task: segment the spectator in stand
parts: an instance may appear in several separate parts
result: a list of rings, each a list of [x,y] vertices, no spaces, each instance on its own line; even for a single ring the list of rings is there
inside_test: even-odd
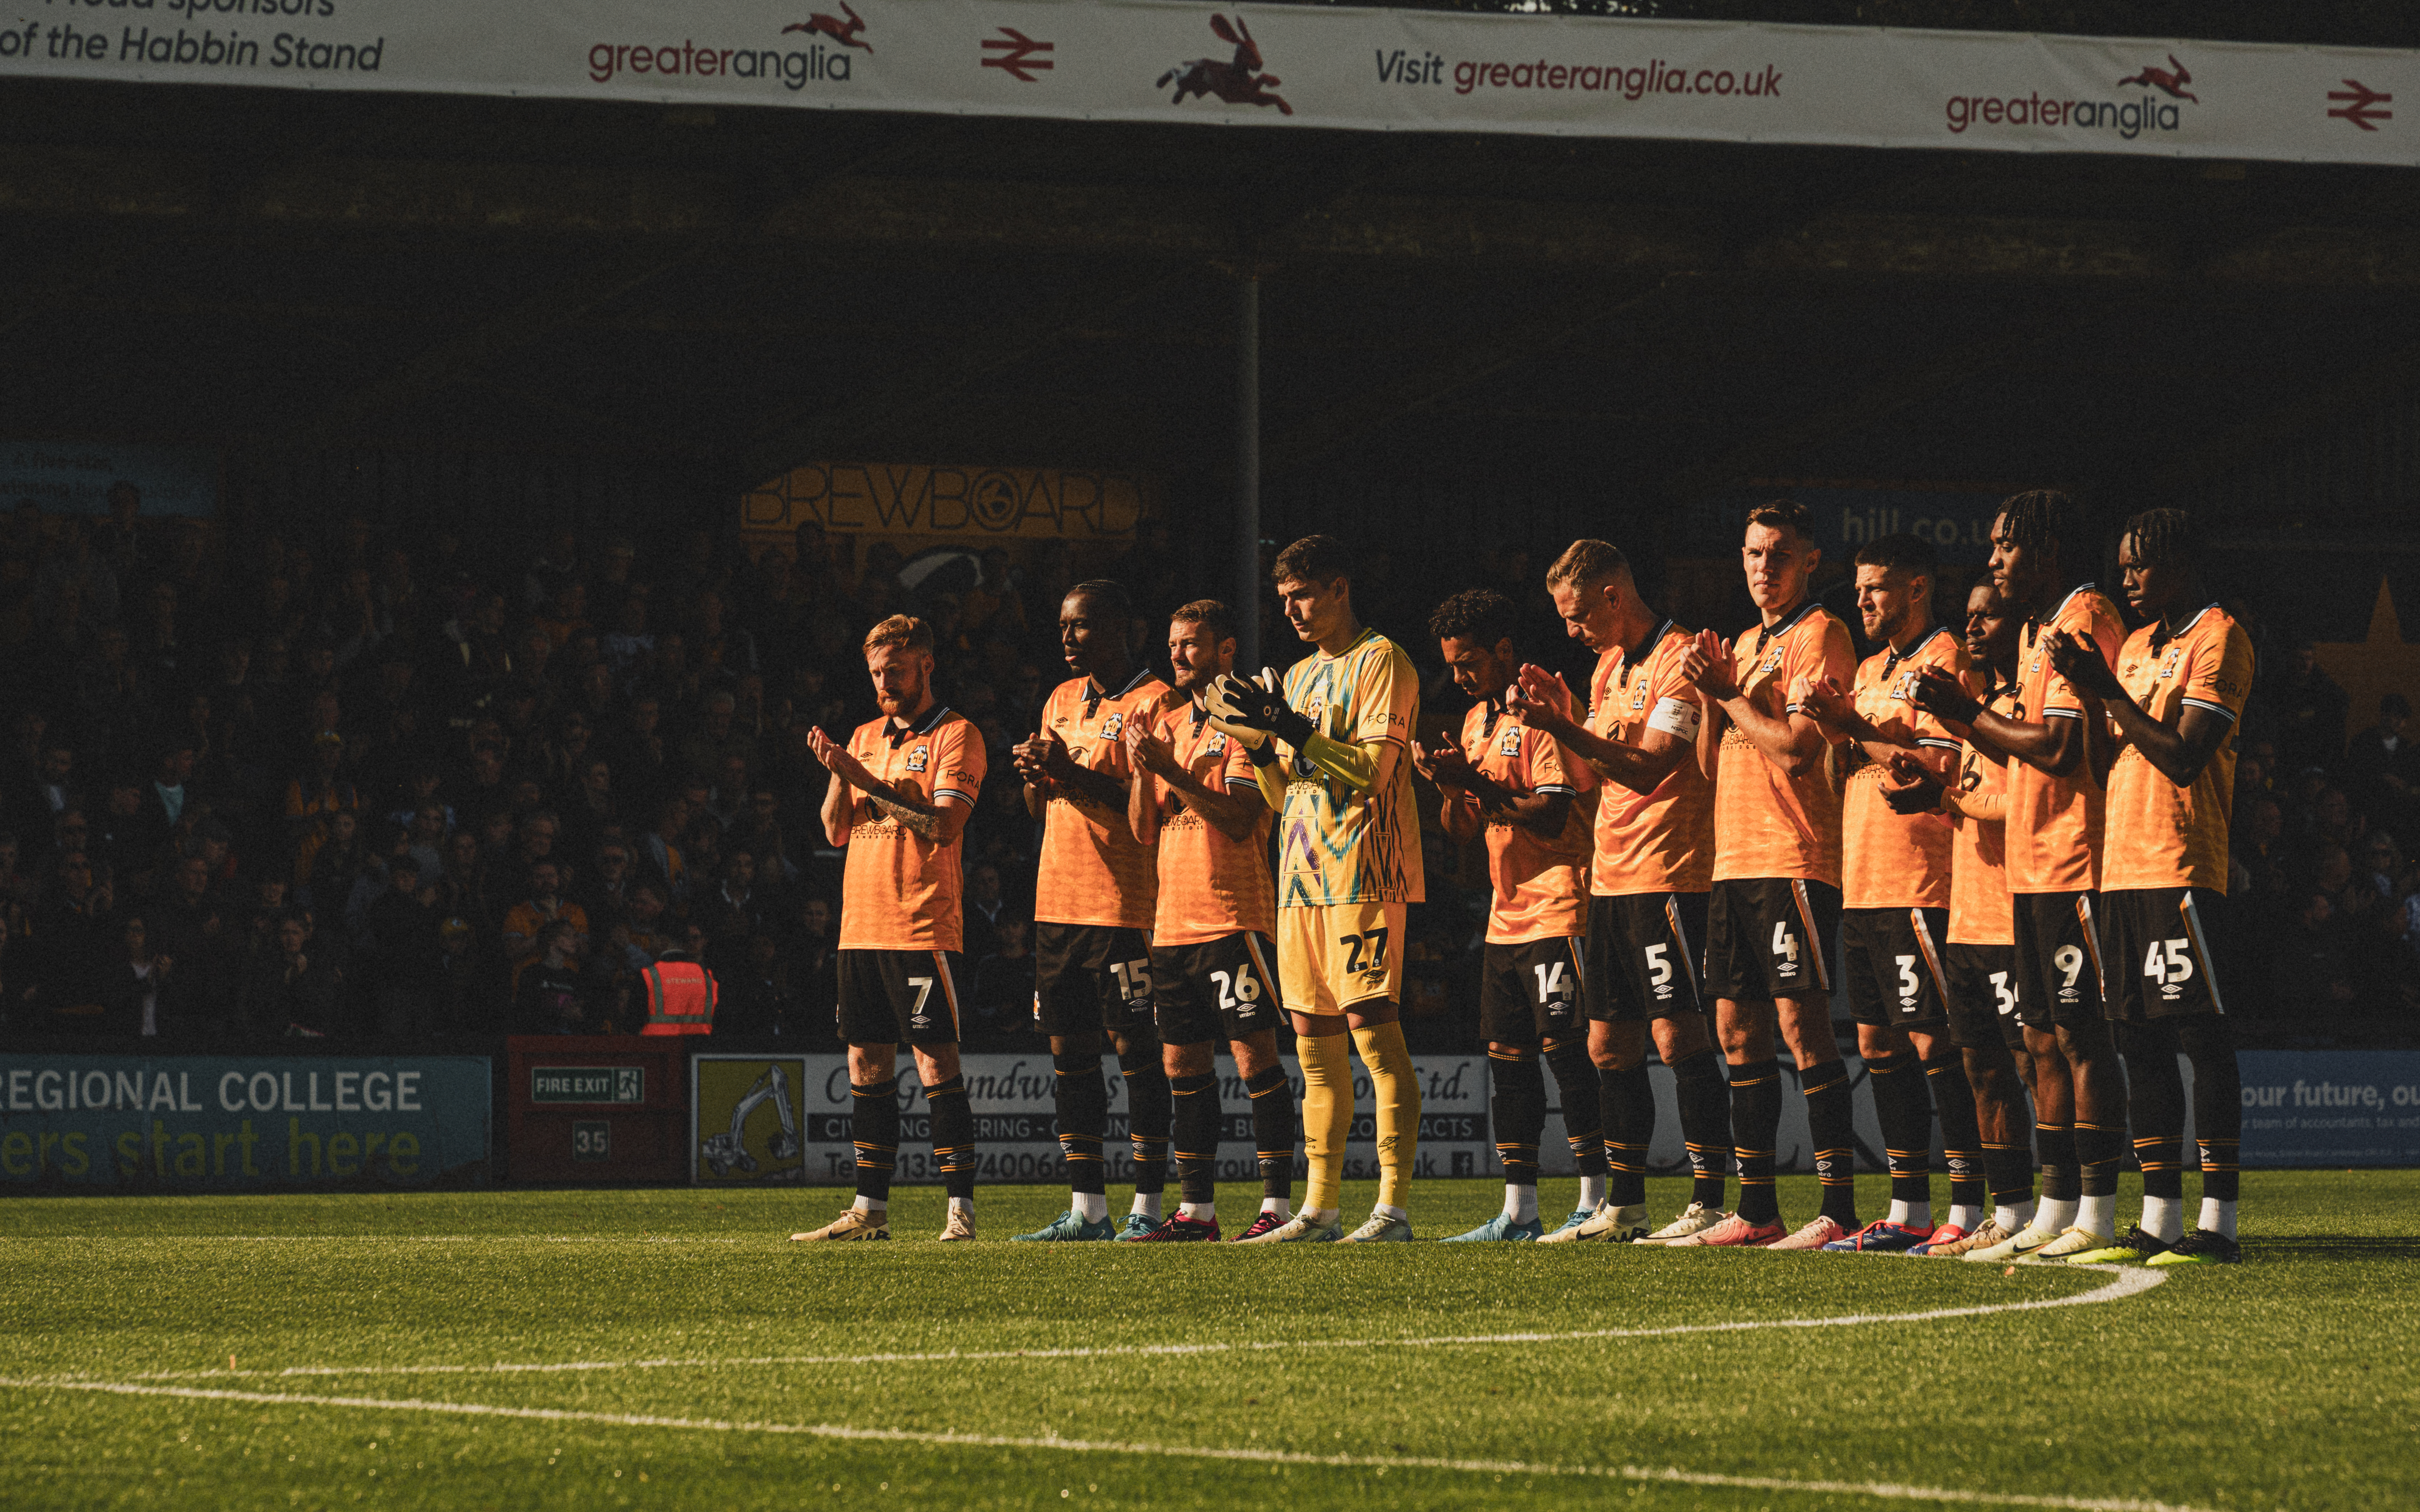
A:
[[[2300,1026],[2319,1027],[2344,1012],[2359,996],[2351,969],[2345,931],[2327,893],[2315,889],[2304,895],[2291,930],[2282,936],[2271,953],[2271,1001],[2274,1014]]]
[[[129,914],[120,926],[122,954],[116,969],[106,976],[100,994],[103,1012],[98,1026],[102,1037],[122,1041],[168,1037],[182,1030],[178,1000],[169,985],[174,958],[155,951],[147,925],[140,914]]]
[[[268,1038],[318,1038],[342,1033],[351,1026],[342,1022],[341,1006],[345,976],[328,949],[314,948],[315,927],[308,912],[288,909],[277,916],[273,929],[274,950],[256,957],[250,965],[241,995],[241,1016],[255,1036]]]
[[[800,1024],[819,1026],[833,1020],[837,1010],[837,959],[834,935],[834,909],[830,900],[819,894],[801,895],[797,903],[796,926],[781,943],[783,978],[793,995]]]
[[[1001,870],[994,862],[979,860],[968,868],[963,897],[966,956],[979,963],[998,950],[1001,943],[1000,924],[1005,902]]]
[[[539,926],[535,938],[536,949],[517,974],[513,997],[515,1032],[526,1034],[580,1034],[591,1032],[587,986],[583,983],[576,946],[578,933],[568,919],[554,917]]]
[[[786,960],[778,942],[768,934],[747,936],[728,971],[715,970],[719,995],[712,1034],[721,1039],[767,1039],[799,1035],[808,1022],[788,981]]]
[[[2420,753],[2408,734],[2412,709],[2402,694],[2388,692],[2381,697],[2377,724],[2352,737],[2344,764],[2343,781],[2349,798],[2374,823],[2409,840],[2414,820],[2414,794],[2420,791]]]
[[[216,1026],[223,1023],[230,1011],[233,933],[212,887],[208,860],[197,854],[178,857],[169,872],[171,882],[166,893],[148,914],[148,943],[163,955],[183,965],[180,1013],[198,1026]]]
[[[1034,1004],[1036,968],[1031,947],[1031,921],[1020,916],[1003,915],[995,921],[996,949],[978,963],[966,1042],[999,1048],[1022,1039],[1031,1043],[1040,1044]]]
[[[422,883],[417,860],[408,851],[388,862],[386,888],[362,911],[361,953],[376,1032],[388,1041],[418,1041],[427,1038],[436,1027],[439,918],[434,907],[436,887]]]
[[[2284,671],[2267,700],[2276,725],[2275,735],[2281,758],[2291,768],[2318,767],[2333,771],[2345,755],[2348,700],[2343,688],[2319,666],[2314,643],[2307,638],[2295,640]]]
[[[53,882],[28,920],[34,959],[30,985],[38,995],[37,1008],[51,1020],[51,1031],[85,1039],[96,1031],[101,993],[110,965],[120,947],[110,879],[97,875],[90,859],[79,848],[61,855]]]
[[[544,927],[560,921],[571,931],[562,949],[574,970],[588,949],[589,933],[586,911],[561,896],[561,869],[550,858],[532,863],[526,873],[526,896],[504,915],[501,938],[516,992],[524,972],[549,950],[548,939],[559,937]]]

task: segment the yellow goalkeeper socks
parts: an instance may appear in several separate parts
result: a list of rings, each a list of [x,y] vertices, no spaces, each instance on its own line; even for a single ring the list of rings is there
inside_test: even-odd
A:
[[[1340,1209],[1342,1165],[1354,1102],[1349,1051],[1344,1035],[1300,1035],[1295,1042],[1303,1079],[1301,1119],[1309,1179],[1300,1213],[1336,1212]]]
[[[1381,1175],[1377,1206],[1400,1211],[1404,1207],[1417,1155],[1419,1122],[1422,1102],[1417,1074],[1399,1022],[1357,1028],[1351,1034],[1372,1079],[1375,1107],[1375,1147]]]

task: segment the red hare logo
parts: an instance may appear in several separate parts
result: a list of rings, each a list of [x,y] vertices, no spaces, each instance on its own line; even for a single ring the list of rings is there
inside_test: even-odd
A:
[[[1156,88],[1176,85],[1171,104],[1180,104],[1193,95],[1220,100],[1230,104],[1274,105],[1286,116],[1294,114],[1289,103],[1270,90],[1282,81],[1264,71],[1264,58],[1240,18],[1231,23],[1225,16],[1213,14],[1209,23],[1215,37],[1234,45],[1233,60],[1196,59],[1174,66],[1156,81]]]
[[[840,8],[849,19],[845,23],[826,13],[813,13],[806,23],[790,24],[783,28],[783,33],[800,32],[824,36],[839,45],[872,52],[871,44],[859,37],[866,28],[866,23],[844,0]]]
[[[2197,97],[2183,87],[2193,81],[2190,71],[2174,54],[2168,54],[2169,69],[2161,69],[2155,65],[2144,67],[2137,74],[2116,81],[2118,87],[2139,85],[2156,87],[2170,97],[2198,103]]]

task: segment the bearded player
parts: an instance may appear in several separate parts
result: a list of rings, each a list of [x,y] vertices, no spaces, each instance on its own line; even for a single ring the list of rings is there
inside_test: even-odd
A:
[[[1046,702],[1036,735],[1014,748],[1028,811],[1044,825],[1035,903],[1036,1012],[1052,1048],[1057,1126],[1072,1188],[1070,1210],[1020,1241],[1093,1241],[1146,1234],[1160,1222],[1171,1113],[1170,1092],[1153,1017],[1148,933],[1156,914],[1156,866],[1150,847],[1138,841],[1129,824],[1127,753],[1122,735],[1127,720],[1157,710],[1167,687],[1136,662],[1133,618],[1125,590],[1112,581],[1077,583],[1063,598],[1059,623],[1063,655],[1074,676],[1055,688]],[[1108,1223],[1104,1147],[1108,1128],[1108,1090],[1100,1065],[1105,1044],[1116,1052],[1127,1091],[1136,1182],[1132,1211],[1118,1230]]]
[[[856,729],[845,748],[811,728],[809,749],[831,773],[820,812],[827,840],[845,852],[838,961],[838,1033],[847,1046],[858,1189],[853,1205],[822,1229],[790,1236],[803,1242],[888,1240],[888,1197],[902,1125],[895,1068],[899,1042],[909,1044],[930,1111],[932,1142],[949,1199],[944,1242],[974,1240],[975,1131],[958,1055],[962,930],[961,836],[987,768],[981,732],[936,701],[931,688],[934,638],[924,621],[894,615],[873,626],[863,645],[881,717]]]
[[[1582,1187],[1578,1208],[1558,1231],[1578,1229],[1606,1199],[1606,1153],[1596,1112],[1596,1080],[1586,1051],[1583,941],[1590,824],[1578,800],[1593,779],[1547,733],[1529,726],[1508,700],[1522,665],[1512,638],[1518,613],[1511,600],[1492,589],[1475,589],[1453,594],[1433,613],[1429,628],[1458,687],[1476,702],[1466,713],[1459,744],[1414,748],[1415,766],[1439,789],[1444,828],[1458,842],[1484,840],[1492,894],[1482,957],[1480,1016],[1492,1074],[1491,1114],[1506,1182],[1505,1209],[1486,1223],[1448,1242],[1528,1241],[1544,1237],[1537,1205],[1538,1152],[1547,1108],[1539,1051],[1555,1072]]]
[[[1596,1069],[1611,1181],[1606,1203],[1591,1219],[1544,1237],[1555,1240],[1670,1243],[1713,1227],[1727,1218],[1723,1198],[1732,1147],[1728,1087],[1709,1032],[1700,981],[1713,850],[1713,782],[1697,760],[1696,737],[1704,715],[1701,697],[1682,672],[1694,636],[1644,603],[1624,554],[1606,541],[1575,541],[1547,570],[1548,591],[1569,634],[1599,655],[1584,716],[1559,677],[1525,665],[1515,701],[1529,726],[1550,734],[1597,774],[1585,977],[1590,1057]],[[1694,1177],[1691,1201],[1679,1218],[1646,1233],[1645,1168],[1657,1117],[1645,1057],[1651,1037],[1658,1055],[1674,1074],[1683,1138]]]
[[[1128,719],[1124,736],[1130,755],[1129,820],[1137,841],[1156,848],[1158,890],[1150,961],[1157,1026],[1173,1101],[1173,1143],[1181,1187],[1179,1211],[1135,1242],[1217,1242],[1216,1175],[1224,1116],[1213,1054],[1218,1041],[1230,1046],[1249,1105],[1263,1193],[1260,1212],[1237,1240],[1253,1241],[1289,1220],[1295,1138],[1294,1096],[1280,1057],[1275,1032],[1282,1008],[1274,975],[1275,897],[1266,852],[1271,818],[1255,769],[1277,759],[1268,742],[1252,748],[1210,723],[1206,696],[1216,678],[1232,672],[1236,649],[1234,610],[1206,598],[1182,607],[1171,615],[1168,641],[1174,693],[1159,712]]]
[[[2226,895],[2235,761],[2232,737],[2255,675],[2249,637],[2203,590],[2194,522],[2184,511],[2162,508],[2134,516],[2120,541],[2118,563],[2129,604],[2148,622],[2126,639],[2114,671],[2078,640],[2052,642],[2053,666],[2107,710],[2116,749],[2108,769],[2102,900],[2106,911],[2111,991],[2108,1004],[2130,1080],[2130,1116],[2144,1182],[2143,1221],[2114,1244],[2072,1256],[2072,1263],[2147,1261],[2155,1266],[2236,1263],[2241,1119],[2240,1072],[2211,943],[2211,916]],[[2199,1222],[2188,1232],[2183,1225],[2181,1179],[2185,1095],[2177,1063],[2180,1052],[2194,1070],[2193,1112],[2203,1182]]]
[[[1256,769],[1264,798],[1280,812],[1279,968],[1304,1082],[1301,1114],[1309,1175],[1304,1203],[1291,1221],[1250,1242],[1407,1242],[1413,1236],[1404,1204],[1417,1153],[1420,1090],[1400,1024],[1403,934],[1408,904],[1424,897],[1422,860],[1407,747],[1418,717],[1419,682],[1410,659],[1391,641],[1362,625],[1353,607],[1350,557],[1334,537],[1313,534],[1280,551],[1272,571],[1281,608],[1298,638],[1316,649],[1287,671],[1281,690],[1229,673],[1215,686],[1212,718],[1250,744],[1275,739],[1281,761]],[[1379,1192],[1371,1218],[1345,1236],[1339,1222],[1343,1153],[1354,1105],[1347,1036],[1369,1072],[1373,1090]]]
[[[1863,1061],[1884,1137],[1892,1192],[1887,1215],[1826,1248],[1902,1252],[1942,1237],[1953,1241],[1981,1226],[1984,1191],[1974,1103],[1961,1057],[1949,1035],[1946,947],[1949,921],[1953,833],[1936,812],[1902,812],[1890,800],[1905,783],[1892,768],[1910,762],[1936,792],[1955,768],[1960,742],[1910,701],[1916,676],[1929,667],[1965,678],[1969,662],[1960,638],[1932,620],[1936,556],[1929,542],[1905,533],[1881,536],[1858,549],[1854,581],[1859,613],[1868,639],[1882,648],[1860,664],[1851,690],[1824,681],[1809,691],[1805,705],[1820,721],[1848,736],[1849,769],[1843,797],[1842,963]],[[1944,1224],[1934,1226],[1931,1199],[1931,1154],[1936,1105],[1949,1170],[1950,1210]]]

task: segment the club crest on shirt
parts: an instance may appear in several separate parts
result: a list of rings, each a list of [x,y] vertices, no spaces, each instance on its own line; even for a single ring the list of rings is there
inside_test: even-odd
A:
[[[1227,748],[1227,738],[1224,732],[1212,732],[1203,747],[1204,753],[1213,756],[1222,755]]]
[[[906,765],[906,770],[912,773],[921,773],[926,771],[929,764],[929,746],[918,746],[908,755]]]
[[[1509,758],[1517,758],[1521,752],[1524,727],[1519,725],[1508,726],[1498,739],[1497,753]]]
[[[1120,737],[1125,715],[1122,712],[1110,714],[1104,722],[1102,728],[1102,736],[1108,740],[1114,740]]]

